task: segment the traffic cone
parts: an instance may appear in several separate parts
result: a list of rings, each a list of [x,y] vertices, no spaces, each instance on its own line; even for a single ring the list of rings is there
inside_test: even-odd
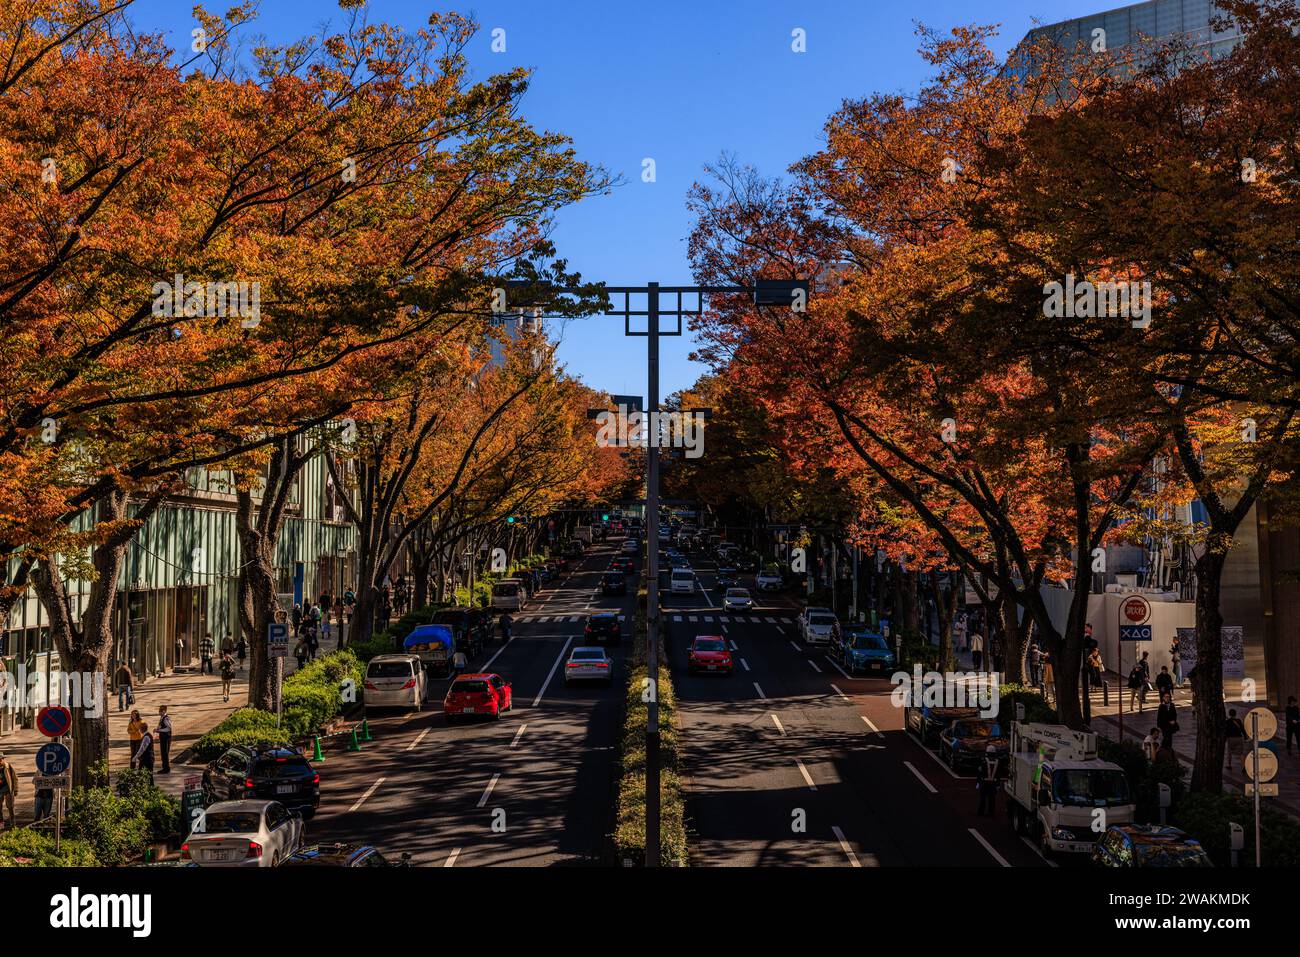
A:
[[[362,740],[369,742],[373,740],[369,730],[367,718],[363,718],[362,725]]]
[[[314,735],[314,754],[311,760],[317,763],[322,763],[326,761],[322,751],[320,735]]]
[[[360,751],[361,749],[358,739],[356,726],[354,725],[351,732],[351,742],[348,747],[348,751]]]

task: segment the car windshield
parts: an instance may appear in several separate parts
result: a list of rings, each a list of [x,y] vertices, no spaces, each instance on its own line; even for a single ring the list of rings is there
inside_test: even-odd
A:
[[[612,584],[620,584],[623,580],[622,575],[614,573],[610,574],[606,574],[605,577],[606,582]]]
[[[736,599],[744,599],[749,597],[747,591],[743,589],[730,589],[727,593],[726,597]]]
[[[692,571],[688,568],[676,568],[673,572],[673,578],[688,579],[693,577]]]
[[[779,577],[780,573],[779,569],[774,566],[768,566],[762,569],[762,575],[770,577]]]
[[[599,661],[604,659],[604,653],[598,650],[576,650],[571,655],[571,660],[594,661]]]
[[[451,693],[484,693],[489,690],[487,682],[483,680],[458,680],[451,687]]]
[[[395,678],[410,677],[413,671],[409,662],[401,661],[379,662],[372,661],[369,665],[367,673],[368,677],[389,678]]]
[[[817,627],[830,627],[836,622],[833,617],[825,615],[812,615],[809,619],[810,625]]]
[[[268,758],[259,760],[254,766],[254,775],[261,778],[298,777],[310,772],[311,768],[305,758],[299,757],[275,759]]]
[[[856,649],[873,650],[888,650],[887,644],[881,636],[872,634],[861,634],[853,635],[852,647]]]
[[[1055,802],[1062,805],[1086,807],[1126,804],[1129,800],[1129,787],[1125,774],[1121,770],[1076,768],[1078,769],[1057,769],[1052,776],[1052,788]]]
[[[723,640],[715,638],[705,639],[701,638],[696,640],[694,645],[695,651],[705,651],[712,652],[725,650],[725,644]]]
[[[1135,853],[1142,866],[1157,867],[1209,867],[1213,865],[1202,846],[1175,842],[1157,842],[1153,843],[1135,842]]]
[[[492,592],[494,596],[507,597],[512,597],[517,595],[519,586],[511,582],[510,584],[497,584],[493,586]]]
[[[205,814],[202,818],[202,833],[254,833],[260,829],[260,815],[256,812],[217,811]]]

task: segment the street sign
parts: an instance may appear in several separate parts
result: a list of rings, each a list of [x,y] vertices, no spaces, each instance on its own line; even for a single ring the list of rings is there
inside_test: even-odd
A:
[[[1124,599],[1121,605],[1121,612],[1124,618],[1132,625],[1143,625],[1149,620],[1151,613],[1151,605],[1147,599],[1138,595],[1133,595]]]
[[[268,625],[268,656],[272,658],[288,658],[288,623],[273,622]]]
[[[32,779],[34,789],[70,789],[70,775],[65,773],[60,775],[54,776],[35,775]]]
[[[1259,778],[1261,782],[1271,781],[1276,775],[1278,768],[1278,759],[1271,751],[1261,748],[1258,752]],[[1253,750],[1244,754],[1243,763],[1246,776],[1255,781],[1255,764],[1256,756]]]
[[[37,714],[36,723],[37,730],[46,737],[60,737],[69,733],[71,722],[71,713],[68,708],[60,706],[48,706],[40,709]]]
[[[51,742],[38,749],[35,757],[36,767],[39,774],[47,776],[57,776],[65,774],[69,769],[71,761],[71,753],[67,747],[59,743]]]
[[[1263,783],[1258,786],[1258,792],[1261,797],[1278,797],[1280,792],[1278,783]],[[1256,792],[1256,785],[1252,783],[1248,782],[1244,786],[1244,792],[1246,796],[1253,797]]]
[[[1150,625],[1120,625],[1119,632],[1119,639],[1121,642],[1130,641],[1152,641],[1152,629]]]
[[[1271,740],[1276,734],[1278,726],[1276,717],[1270,709],[1265,707],[1257,707],[1247,713],[1244,723],[1248,735],[1252,733],[1252,716],[1258,716],[1258,735],[1261,742]]]

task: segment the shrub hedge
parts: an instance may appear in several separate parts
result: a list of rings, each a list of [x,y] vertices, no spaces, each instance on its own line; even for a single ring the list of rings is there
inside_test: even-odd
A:
[[[56,853],[54,835],[30,828],[16,828],[0,834],[0,867],[95,867],[102,866],[92,845],[85,840],[63,837],[60,850]]]
[[[1187,794],[1174,805],[1171,822],[1202,843],[1216,866],[1229,866],[1231,857],[1230,850],[1229,822],[1239,824],[1244,830],[1245,847],[1240,853],[1240,864],[1253,867],[1255,856],[1254,802],[1243,794],[1223,792],[1216,794],[1197,792]],[[1283,867],[1300,867],[1300,824],[1286,814],[1265,806],[1261,811],[1262,853],[1262,866]]]
[[[153,785],[151,773],[144,771],[130,771],[119,778],[116,792],[103,788],[74,788],[70,797],[68,815],[65,823],[67,836],[90,849],[96,863],[103,866],[120,866],[140,858],[151,843],[164,841],[179,830],[180,804]]]

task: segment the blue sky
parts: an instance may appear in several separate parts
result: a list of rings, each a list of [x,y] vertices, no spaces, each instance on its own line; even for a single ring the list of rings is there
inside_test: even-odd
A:
[[[521,65],[536,71],[523,108],[533,124],[571,136],[581,157],[624,176],[625,186],[561,212],[554,237],[559,253],[587,278],[617,285],[690,282],[685,243],[691,224],[684,202],[690,185],[703,177],[702,167],[726,151],[772,175],[819,147],[823,122],[843,100],[881,92],[917,90],[928,68],[916,53],[915,21],[941,29],[968,23],[1000,23],[999,51],[1004,53],[1037,22],[1050,23],[1118,6],[1094,0],[994,0],[984,3],[919,0],[913,3],[836,0],[755,0],[639,3],[529,0],[451,4],[419,0],[370,0],[371,19],[418,29],[434,9],[472,14],[482,28],[469,53],[478,78]],[[624,394],[642,394],[645,382],[644,339],[623,339],[621,320],[597,317],[563,328],[560,360],[593,387]],[[276,43],[316,31],[321,22],[342,19],[333,0],[262,0],[255,31]],[[163,30],[175,47],[189,44],[190,4],[181,0],[139,0],[132,15],[139,28]],[[666,394],[690,385],[704,368],[689,361],[689,338],[663,340],[660,388]],[[492,30],[505,29],[506,51],[492,53]],[[791,32],[805,30],[807,51],[791,51]],[[642,160],[655,160],[656,182],[642,182]]]

